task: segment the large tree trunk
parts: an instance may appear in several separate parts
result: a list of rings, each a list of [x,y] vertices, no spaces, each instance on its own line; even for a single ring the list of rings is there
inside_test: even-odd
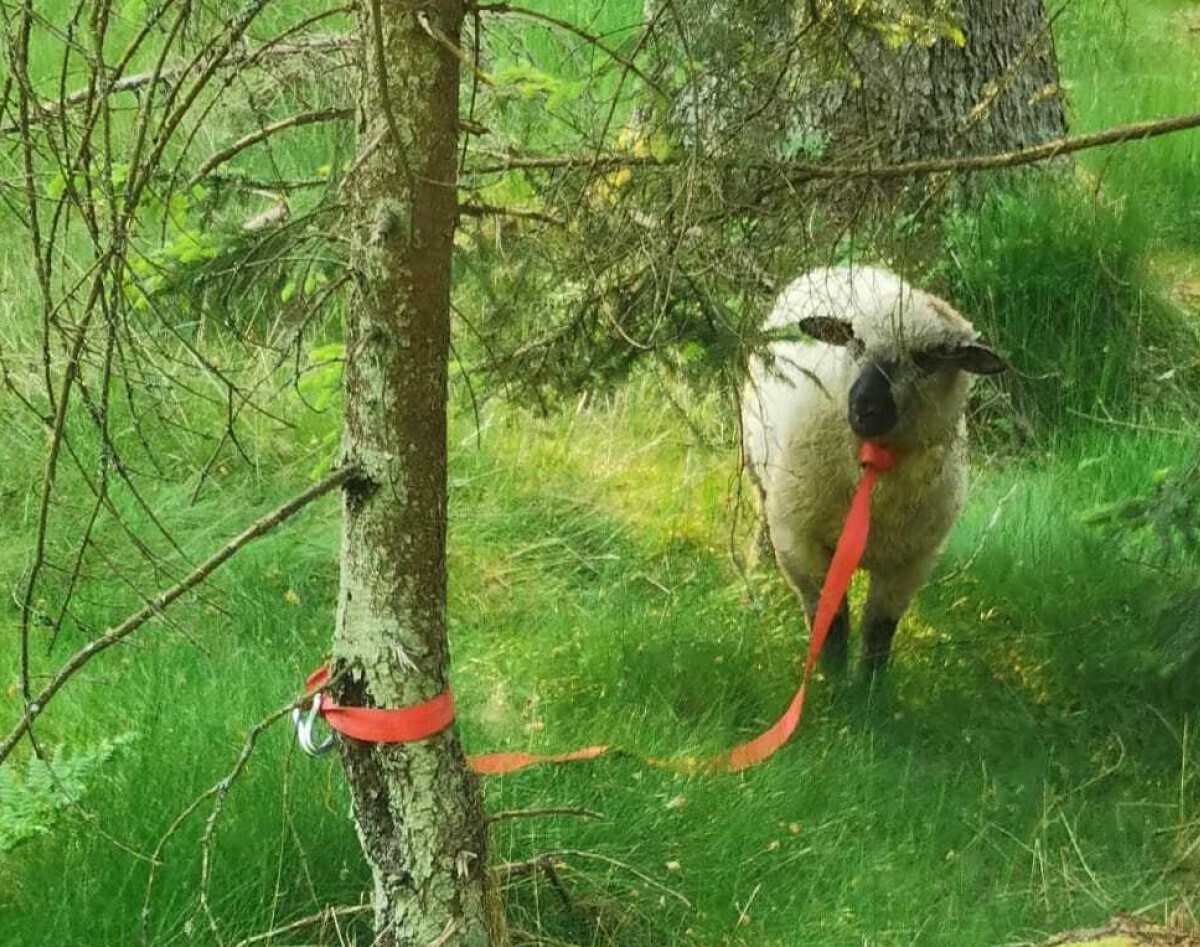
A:
[[[358,292],[346,317],[346,391],[345,458],[365,471],[345,492],[339,604],[333,650],[338,699],[345,704],[396,708],[434,697],[447,686],[448,653],[445,627],[446,417],[450,260],[456,216],[456,149],[459,64],[449,45],[457,45],[463,12],[461,0],[374,0],[360,4],[360,160],[353,174],[354,221],[351,238]],[[344,739],[342,751],[359,837],[373,869],[377,945],[485,945],[491,942],[492,900],[486,865],[485,831],[477,785],[467,768],[453,728],[425,742],[378,746]]]
[[[911,43],[892,50],[880,35],[860,35],[849,42],[853,53],[848,76],[817,98],[817,106],[808,118],[826,142],[827,155],[834,160],[870,160],[878,162],[1007,151],[1065,135],[1066,125],[1051,30],[1041,0],[959,0],[958,19],[965,42],[960,46],[945,36],[930,45]]]
[[[750,160],[767,156],[819,159],[847,164],[986,153],[1031,145],[1066,133],[1052,33],[1041,0],[961,0],[943,10],[935,5],[906,25],[898,11],[872,4],[857,6],[808,0],[784,4],[761,0],[745,3],[682,0],[688,37],[687,55],[701,59],[705,66],[691,77],[670,111],[670,120],[687,143],[711,152],[736,154]],[[675,69],[682,51],[668,45],[659,70]],[[643,0],[646,19],[653,22],[661,11],[662,0]]]

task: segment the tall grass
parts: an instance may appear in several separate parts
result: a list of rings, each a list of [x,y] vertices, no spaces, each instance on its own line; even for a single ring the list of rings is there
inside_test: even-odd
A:
[[[1070,178],[1044,177],[1022,180],[986,198],[978,209],[952,217],[946,232],[946,268],[951,296],[987,336],[1013,354],[1013,371],[1003,384],[1012,397],[996,420],[1003,424],[1013,411],[1025,428],[1046,432],[1076,425],[1081,417],[1130,417],[1138,408],[1161,399],[1163,388],[1153,383],[1150,370],[1181,363],[1196,350],[1196,338],[1160,298],[1147,272],[1146,252],[1152,230],[1140,207],[1094,198]]]
[[[1095,0],[1067,5],[1055,38],[1075,131],[1087,132],[1111,125],[1195,111],[1200,87],[1200,36],[1195,3],[1184,0]],[[1091,171],[1109,194],[1132,204],[1153,225],[1155,243],[1194,249],[1200,248],[1200,213],[1194,196],[1200,192],[1200,132],[1192,131],[1137,144],[1084,153],[1078,160]]]

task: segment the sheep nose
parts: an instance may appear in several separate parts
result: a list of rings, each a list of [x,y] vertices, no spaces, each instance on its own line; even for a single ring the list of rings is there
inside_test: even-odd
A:
[[[867,364],[849,391],[849,422],[854,433],[863,439],[878,437],[891,431],[897,421],[897,408],[892,393],[887,366],[874,362]]]
[[[849,418],[851,427],[855,434],[862,438],[867,439],[879,437],[894,429],[897,419],[894,405],[851,406]]]

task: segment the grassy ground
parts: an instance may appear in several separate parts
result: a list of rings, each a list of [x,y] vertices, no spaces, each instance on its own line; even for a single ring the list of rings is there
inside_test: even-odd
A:
[[[900,640],[892,697],[885,703],[820,685],[798,738],[771,763],[741,776],[683,777],[620,758],[489,781],[488,809],[574,805],[603,811],[604,819],[547,818],[499,823],[493,837],[498,861],[569,848],[564,878],[578,904],[567,913],[543,880],[510,891],[513,924],[592,944],[601,924],[621,943],[1001,944],[1126,908],[1169,906],[1193,874],[1166,871],[1194,808],[1195,723],[1152,675],[1156,607],[1167,584],[1157,572],[1123,560],[1077,521],[1081,512],[1130,493],[1187,450],[1168,438],[1092,435],[1061,446],[1053,462],[980,471],[972,502],[936,582],[924,593]],[[453,470],[451,575],[455,680],[468,748],[560,749],[601,739],[653,756],[714,750],[751,735],[783,707],[802,661],[802,626],[790,596],[771,572],[752,575],[752,594],[729,564],[726,546],[733,453],[706,449],[645,389],[549,422],[501,412],[488,416],[481,449],[463,420]],[[196,603],[148,634],[65,697],[41,729],[44,741],[78,748],[115,734],[135,734],[85,798],[93,823],[69,812],[52,832],[12,850],[0,880],[4,944],[114,944],[134,941],[148,869],[129,849],[147,854],[174,815],[230,768],[247,725],[286,701],[327,646],[334,580],[335,516],[327,506],[242,556],[207,594],[225,612]],[[338,902],[353,902],[366,885],[335,763],[297,758],[284,726],[269,732],[232,794],[215,840],[212,899],[227,939]],[[194,903],[202,811],[166,850],[150,920],[156,943],[208,942]],[[194,512],[196,553],[279,492],[279,482],[250,486],[233,477]]]
[[[513,882],[506,894],[513,932],[539,930],[547,943],[976,945],[1035,941],[1052,929],[1098,921],[1120,908],[1160,915],[1186,904],[1200,882],[1200,863],[1189,849],[1198,827],[1195,699],[1159,678],[1160,607],[1178,583],[1149,546],[1118,544],[1081,523],[1097,505],[1140,494],[1194,451],[1194,436],[1087,423],[1020,461],[978,462],[971,499],[938,572],[902,628],[888,699],[820,682],[796,740],[768,764],[741,776],[689,777],[645,767],[629,756],[488,781],[487,809],[586,806],[604,817],[503,820],[492,831],[497,863],[560,850],[570,909],[543,876]],[[641,756],[716,751],[757,732],[780,712],[798,677],[805,635],[794,601],[772,570],[740,577],[727,553],[737,496],[735,451],[702,445],[651,383],[546,420],[493,406],[479,420],[457,409],[451,477],[451,632],[463,737],[469,749],[557,749],[610,740]],[[327,501],[241,555],[199,596],[103,659],[57,701],[38,731],[66,770],[78,762],[83,808],[38,812],[48,795],[29,780],[0,786],[0,841],[17,826],[45,828],[0,853],[0,947],[132,944],[138,939],[152,851],[176,815],[231,768],[250,725],[289,700],[328,646],[336,572],[336,512]],[[298,757],[285,723],[267,731],[231,794],[212,841],[212,904],[225,944],[332,904],[356,903],[368,886],[336,762]],[[1082,128],[1191,106],[1196,81],[1187,32],[1166,30],[1190,5],[1159,0],[1129,10],[1127,35],[1081,3],[1059,42]],[[303,483],[320,458],[337,413],[310,417],[284,391],[277,406],[298,420],[298,431],[254,439],[259,466],[220,465],[194,505],[187,486],[153,486],[149,500],[196,560]],[[1179,270],[1194,265],[1190,202],[1195,136],[1094,159],[1117,199],[1146,200],[1154,235]],[[16,588],[25,567],[44,446],[39,428],[4,405],[0,577]],[[146,927],[154,945],[215,942],[196,904],[204,807],[162,852]],[[102,627],[138,601],[119,580],[96,578],[77,602],[76,623]],[[0,731],[16,713],[15,656],[0,653]],[[729,445],[725,406],[715,401],[691,406],[715,444]],[[84,515],[86,495],[60,497],[62,516]],[[0,608],[0,634],[14,630],[17,611],[8,598]],[[69,630],[48,661],[50,665],[85,639]],[[275,944],[340,941],[331,929]],[[362,923],[345,919],[341,933],[370,941]],[[6,285],[22,280],[15,256],[6,261]],[[1122,80],[1098,69],[1122,55]],[[144,512],[123,510],[146,533]],[[113,522],[102,533],[119,550]]]

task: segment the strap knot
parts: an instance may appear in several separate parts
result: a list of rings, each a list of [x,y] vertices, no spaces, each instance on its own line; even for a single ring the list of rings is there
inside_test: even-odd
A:
[[[878,442],[870,441],[865,441],[860,445],[859,458],[861,466],[882,472],[892,469],[899,459],[896,453]]]

